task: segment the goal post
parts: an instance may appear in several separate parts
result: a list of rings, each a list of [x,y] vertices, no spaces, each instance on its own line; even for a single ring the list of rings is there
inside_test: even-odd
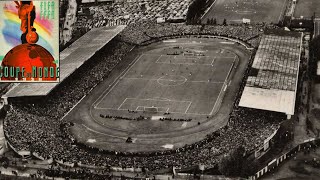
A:
[[[147,112],[169,112],[169,107],[144,107],[144,111]]]
[[[144,107],[144,111],[147,112],[158,112],[158,107]]]

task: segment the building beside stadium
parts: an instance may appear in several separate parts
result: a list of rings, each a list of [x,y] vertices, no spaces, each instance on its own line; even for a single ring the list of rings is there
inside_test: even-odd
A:
[[[239,106],[244,107],[265,110],[285,113],[289,120],[293,114],[294,116],[299,71],[299,67],[302,42],[302,34],[297,32],[281,31],[268,31],[263,35],[252,65],[243,93],[240,100]]]

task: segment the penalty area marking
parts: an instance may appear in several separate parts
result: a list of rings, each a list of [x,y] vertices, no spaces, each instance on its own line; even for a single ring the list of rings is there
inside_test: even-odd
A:
[[[125,98],[125,100],[121,103],[117,109],[113,108],[98,108],[101,109],[120,110],[129,110],[127,109],[123,109],[122,107],[127,101],[128,100],[146,101],[160,102],[164,102],[183,103],[189,103],[187,107],[186,108],[185,113],[181,112],[178,113],[186,114],[191,105],[192,101],[186,101],[170,100],[154,99],[147,99],[131,98]],[[164,111],[159,111],[162,112],[169,112],[170,107],[162,107],[154,106],[150,106],[142,105],[144,106],[138,105],[135,110],[138,111],[142,111],[144,110],[139,110],[140,107],[154,108],[158,108],[167,109]]]
[[[184,57],[177,56],[173,56],[173,63],[169,58],[172,56],[168,55],[160,55],[155,62],[155,63],[160,64],[173,64],[190,65],[197,65],[212,66],[213,63],[216,56],[204,56],[194,57],[182,56]],[[180,60],[183,59],[195,60],[195,62],[174,62],[174,60]],[[205,60],[209,60],[212,59],[211,63],[202,64],[198,63],[197,64],[197,60],[201,61]],[[167,58],[163,61],[160,61],[160,60],[162,57],[166,57]]]

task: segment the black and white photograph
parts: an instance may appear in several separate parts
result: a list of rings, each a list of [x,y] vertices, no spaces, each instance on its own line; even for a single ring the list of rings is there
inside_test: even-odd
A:
[[[2,26],[22,28],[15,33],[1,30],[4,37],[11,41],[29,29],[36,34],[34,38],[26,34],[25,47],[34,47],[38,33],[42,44],[41,38],[54,39],[45,30],[52,28],[45,19],[29,18],[33,10],[45,16],[47,7],[59,6],[59,46],[51,51],[59,53],[59,69],[55,70],[55,82],[0,82],[0,180],[212,180],[320,180],[320,0],[35,0],[9,2],[21,13],[23,4],[30,9],[29,16],[16,15],[5,8],[0,16],[6,16],[9,20]],[[8,56],[0,55],[2,65]],[[32,7],[36,3],[41,9]]]

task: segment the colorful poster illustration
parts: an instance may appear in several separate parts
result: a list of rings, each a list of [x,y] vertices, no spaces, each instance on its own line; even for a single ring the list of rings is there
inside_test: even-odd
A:
[[[6,0],[4,1],[0,1],[0,45],[0,82],[59,82],[59,22],[59,0],[45,0],[23,1],[12,1]]]

